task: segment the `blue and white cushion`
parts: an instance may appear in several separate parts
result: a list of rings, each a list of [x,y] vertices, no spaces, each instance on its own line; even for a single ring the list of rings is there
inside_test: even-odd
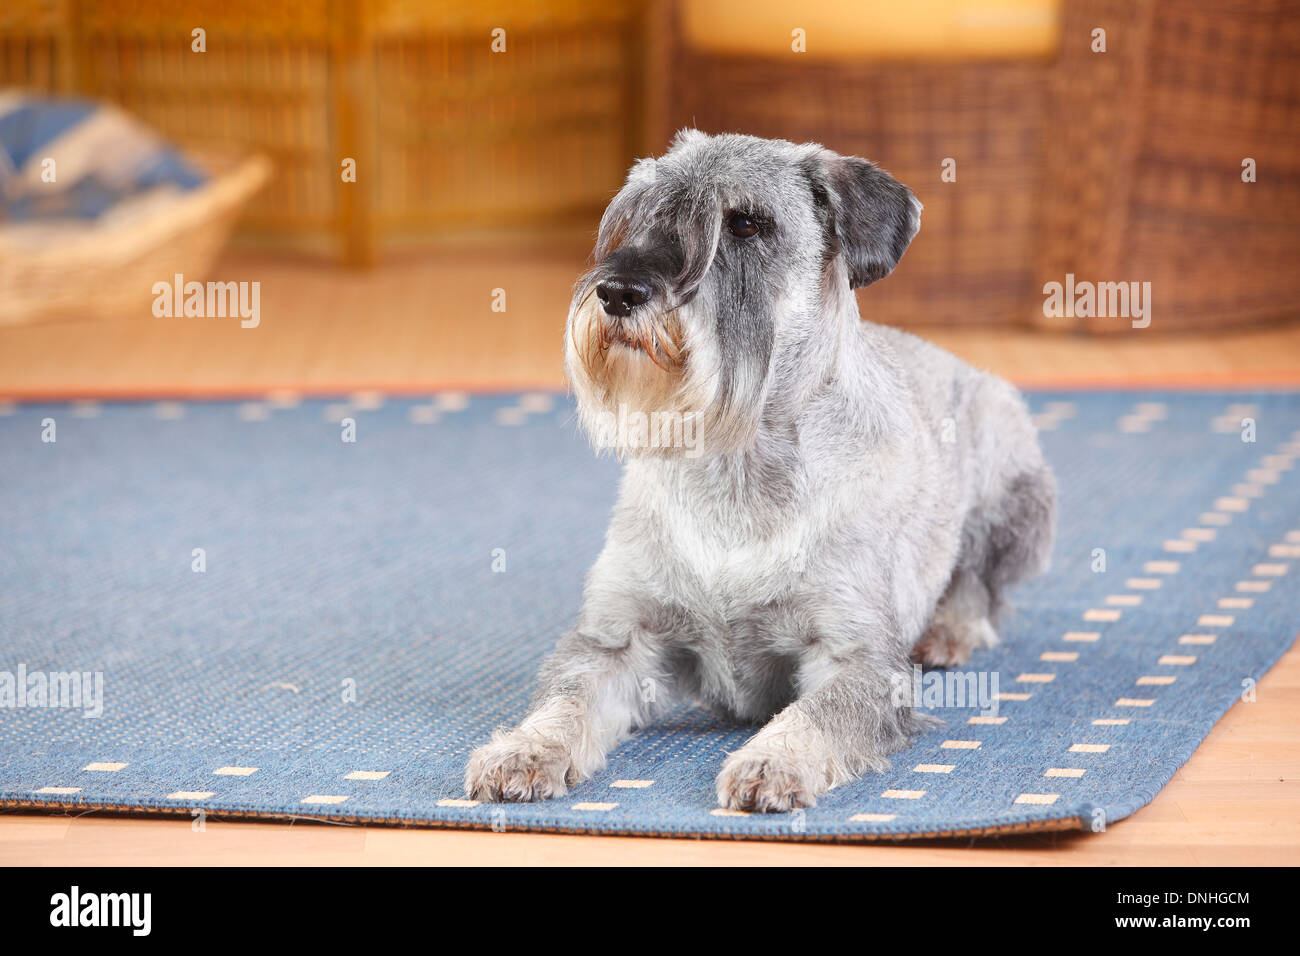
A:
[[[19,223],[97,221],[125,203],[193,190],[205,183],[205,174],[148,128],[113,106],[86,100],[38,97],[14,91],[0,91],[0,222]]]

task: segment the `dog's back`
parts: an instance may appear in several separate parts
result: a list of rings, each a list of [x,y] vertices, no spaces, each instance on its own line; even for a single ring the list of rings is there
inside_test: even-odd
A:
[[[964,517],[961,549],[945,600],[950,604],[962,604],[961,618],[994,619],[1002,607],[1005,588],[1046,568],[1053,543],[1056,495],[1055,479],[1042,454],[1036,430],[1021,394],[1009,382],[976,368],[920,337],[894,328],[875,326],[870,331],[891,348],[922,415],[938,433],[951,467],[958,471]],[[971,648],[948,647],[948,652],[925,658],[932,663],[952,663],[975,647],[986,646],[997,639],[993,632],[980,630]],[[941,601],[935,617],[943,625],[945,601]]]

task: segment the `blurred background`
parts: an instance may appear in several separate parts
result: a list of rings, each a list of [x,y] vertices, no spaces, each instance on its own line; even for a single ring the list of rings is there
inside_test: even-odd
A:
[[[864,318],[914,328],[974,361],[1025,382],[1300,380],[1300,5],[1282,0],[804,0],[492,0],[470,4],[431,0],[6,0],[0,15],[0,154],[5,146],[4,103],[109,103],[172,146],[199,178],[116,217],[80,209],[48,229],[30,195],[40,176],[11,157],[0,215],[0,396],[182,393],[557,386],[568,289],[587,258],[599,216],[635,157],[660,153],[680,126],[813,141],[877,161],[913,189],[926,206],[922,231],[893,277],[860,293]],[[1152,326],[1138,331],[1126,319],[1045,317],[1042,286],[1070,274],[1090,282],[1151,282]],[[187,280],[260,283],[260,320],[254,329],[227,318],[157,317],[151,285],[179,273]]]

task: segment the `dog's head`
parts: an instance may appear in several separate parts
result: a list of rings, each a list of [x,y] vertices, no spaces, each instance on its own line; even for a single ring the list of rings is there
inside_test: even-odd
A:
[[[581,418],[596,445],[628,452],[696,445],[709,453],[737,451],[752,444],[766,405],[820,380],[847,322],[857,317],[851,290],[881,279],[894,268],[919,228],[920,204],[908,189],[869,161],[837,154],[818,145],[685,130],[662,158],[638,161],[601,220],[592,269],[577,283],[567,325],[566,370],[578,398]]]

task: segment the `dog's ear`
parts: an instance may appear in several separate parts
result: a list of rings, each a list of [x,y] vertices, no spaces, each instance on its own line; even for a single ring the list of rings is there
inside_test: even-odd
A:
[[[919,229],[922,205],[908,188],[871,162],[856,157],[842,156],[828,152],[821,165],[828,194],[829,214],[826,218],[845,260],[851,287],[855,289],[866,286],[888,275],[895,267]]]

